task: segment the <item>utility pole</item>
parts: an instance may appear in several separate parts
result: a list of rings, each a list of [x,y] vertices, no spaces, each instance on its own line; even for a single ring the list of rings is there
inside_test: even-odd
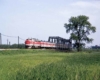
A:
[[[9,47],[10,45],[10,40],[9,42]]]
[[[9,42],[7,38],[7,46]]]
[[[18,37],[18,49],[19,47],[19,35]]]
[[[0,45],[2,45],[2,37],[0,32]]]
[[[7,48],[9,48],[9,40],[7,38]]]
[[[10,44],[10,40],[9,43],[9,48],[11,48]]]

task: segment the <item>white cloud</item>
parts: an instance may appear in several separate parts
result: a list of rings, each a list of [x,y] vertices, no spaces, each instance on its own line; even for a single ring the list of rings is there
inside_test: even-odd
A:
[[[100,4],[99,6],[100,2],[100,1],[90,1],[92,2],[88,1],[80,1],[70,4],[75,7],[76,5],[76,7],[87,8],[88,7],[93,8],[100,9]]]
[[[100,30],[99,32],[100,28],[99,26],[100,22],[99,23],[100,19],[100,1],[90,1],[92,2],[88,1],[76,1],[78,2],[74,2],[66,6],[67,7],[59,11],[60,16],[66,17],[66,15],[68,19],[72,16],[85,15],[89,17],[89,22],[90,20],[91,24],[97,28],[97,30],[95,34],[91,34],[90,37],[94,39],[94,41],[92,45],[93,45],[97,44],[97,46],[99,42],[100,43],[98,39],[97,40],[97,35],[100,34]]]
[[[70,4],[67,6],[65,6],[67,7],[58,12],[61,14],[65,16],[65,15],[70,14],[70,15],[72,14],[76,15],[75,14],[79,15],[80,14],[89,14],[90,15],[91,14],[96,15],[94,14],[99,14],[100,12],[100,1],[94,1],[90,2],[86,1],[76,1],[78,2],[74,2]]]

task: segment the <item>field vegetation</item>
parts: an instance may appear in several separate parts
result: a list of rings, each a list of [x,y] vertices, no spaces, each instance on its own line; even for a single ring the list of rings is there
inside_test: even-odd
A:
[[[52,50],[41,50],[35,49],[37,50],[8,50],[0,51],[0,80],[100,80],[100,51],[98,50],[90,51],[92,50],[81,52],[63,52]]]

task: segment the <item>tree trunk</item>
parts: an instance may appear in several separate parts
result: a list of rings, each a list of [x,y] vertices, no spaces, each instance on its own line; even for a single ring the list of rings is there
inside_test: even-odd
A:
[[[78,52],[81,51],[81,47],[80,42],[81,38],[80,40],[80,27],[78,32],[77,30],[78,36],[78,45],[76,46],[78,46],[77,50]]]
[[[79,53],[80,49],[80,45],[81,44],[77,43],[77,50]]]

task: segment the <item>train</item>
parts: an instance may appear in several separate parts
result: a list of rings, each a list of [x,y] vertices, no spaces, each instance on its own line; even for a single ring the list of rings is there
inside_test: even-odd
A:
[[[35,38],[29,38],[25,40],[25,48],[30,49],[37,49],[41,48],[52,49],[60,49],[67,50],[71,50],[72,46],[72,41],[69,39],[65,39],[58,36],[50,36],[48,39],[48,41],[39,40]]]

